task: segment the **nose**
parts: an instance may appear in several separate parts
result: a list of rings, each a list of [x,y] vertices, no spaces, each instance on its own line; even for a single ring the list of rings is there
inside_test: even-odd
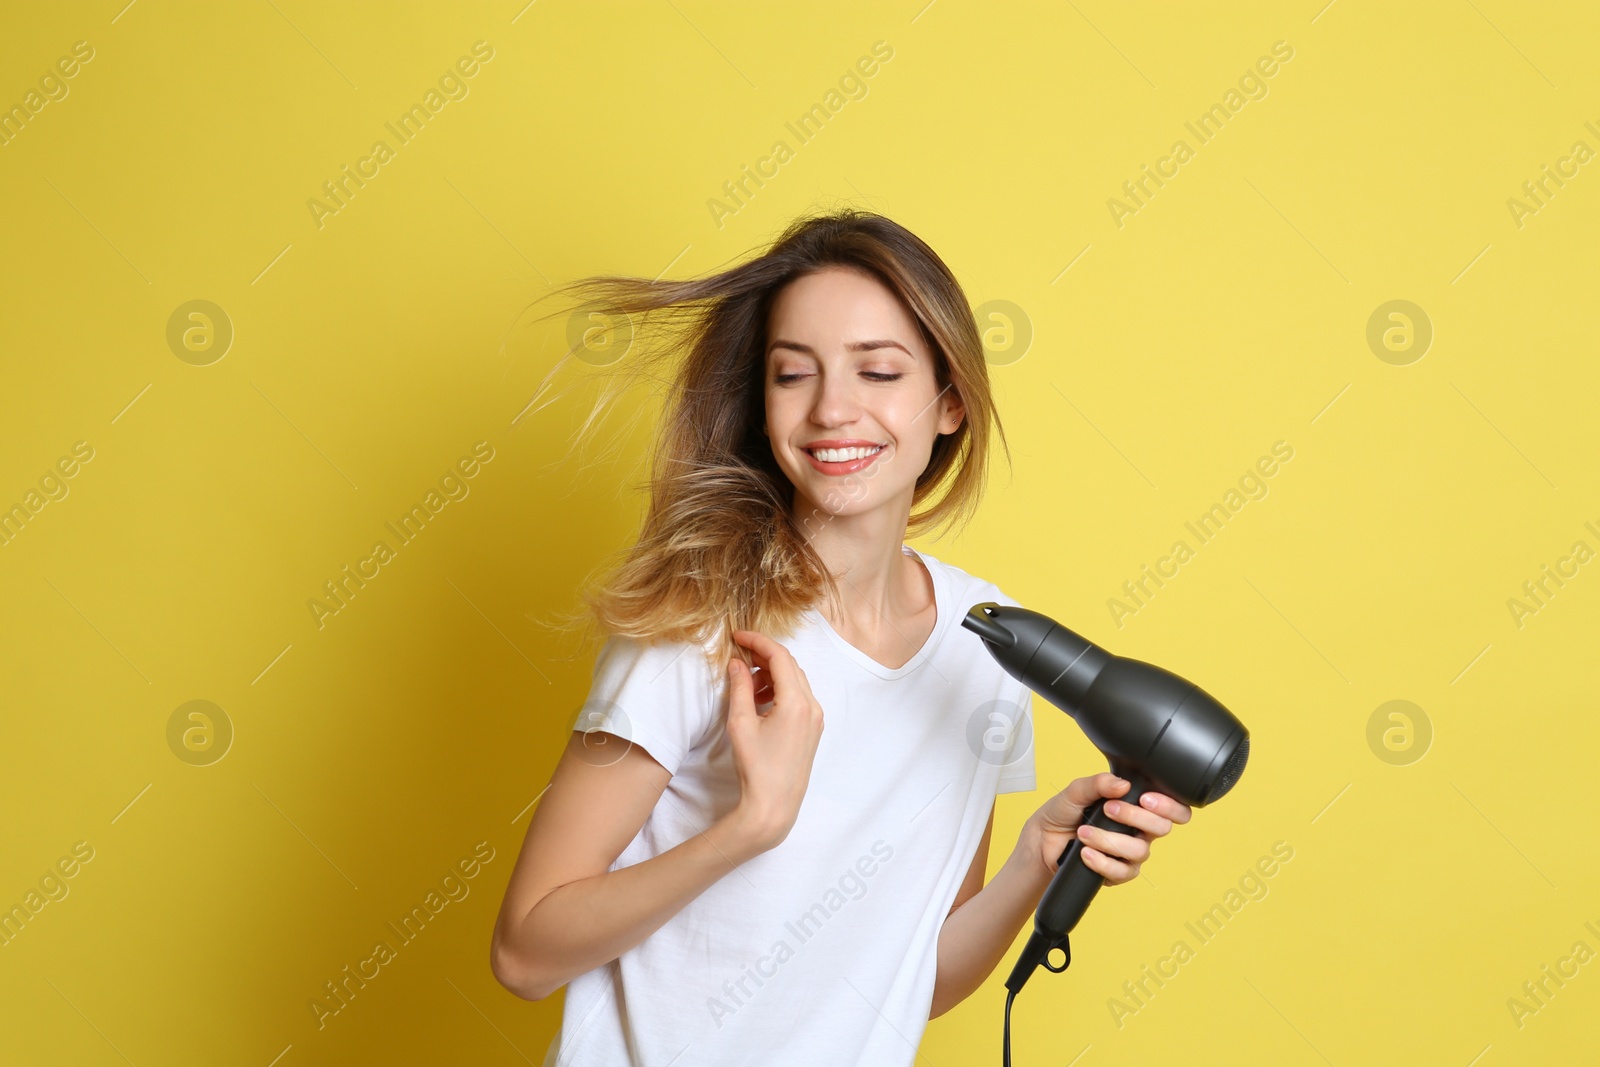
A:
[[[832,372],[825,368],[819,370],[818,378],[820,383],[812,407],[811,418],[816,425],[829,427],[847,425],[859,417],[860,405],[854,393],[854,380],[849,374]]]

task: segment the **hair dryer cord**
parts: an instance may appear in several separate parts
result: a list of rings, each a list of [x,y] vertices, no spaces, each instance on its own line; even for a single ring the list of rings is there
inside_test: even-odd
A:
[[[1035,968],[1041,966],[1054,973],[1065,971],[1071,964],[1071,952],[1069,938],[1065,933],[1053,937],[1045,935],[1035,928],[1006,983],[1008,994],[1005,1007],[1003,1045],[1003,1067],[1011,1067],[1009,1025],[1011,1004]],[[1064,960],[1058,965],[1052,964],[1049,959],[1050,953],[1059,948],[1064,954]]]
[[[1003,1067],[1011,1067],[1009,1024],[1010,1010],[1016,992],[1008,989],[1005,1011],[1003,1045]]]

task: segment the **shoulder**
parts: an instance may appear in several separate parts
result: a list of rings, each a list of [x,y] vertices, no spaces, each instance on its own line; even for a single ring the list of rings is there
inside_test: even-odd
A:
[[[929,566],[942,574],[954,600],[961,605],[963,611],[975,604],[990,601],[1009,606],[1021,606],[995,583],[926,552],[920,552],[921,556]]]
[[[705,646],[687,641],[650,640],[622,635],[609,635],[596,657],[591,688],[574,729],[605,730],[643,748],[670,773],[676,774],[691,750],[715,728],[725,688],[718,683]]]
[[[606,638],[596,656],[593,673],[597,678],[604,675],[643,673],[653,679],[669,673],[678,678],[687,679],[703,673],[708,682],[711,677],[712,655],[709,642],[704,644],[680,640],[651,639],[613,633]]]

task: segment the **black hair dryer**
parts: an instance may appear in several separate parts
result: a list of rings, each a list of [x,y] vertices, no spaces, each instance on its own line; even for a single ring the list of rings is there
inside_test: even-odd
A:
[[[1249,753],[1249,731],[1232,713],[1195,685],[1159,667],[1109,653],[1046,616],[1023,608],[984,602],[971,607],[961,625],[982,637],[990,652],[1007,672],[1068,714],[1109,761],[1111,771],[1131,784],[1121,800],[1135,805],[1144,791],[1156,791],[1197,808],[1226,795],[1242,775]],[[1035,929],[1007,981],[1008,1005],[1040,963],[1053,973],[1065,970],[1071,959],[1067,937],[1104,881],[1081,860],[1081,840],[1071,841],[1036,911]],[[1085,810],[1083,822],[1105,830],[1133,835],[1139,831],[1104,814],[1104,797]],[[1061,966],[1053,966],[1047,957],[1057,947],[1067,955]]]

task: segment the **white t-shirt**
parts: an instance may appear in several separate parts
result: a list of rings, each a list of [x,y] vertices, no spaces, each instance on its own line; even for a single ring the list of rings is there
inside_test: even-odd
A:
[[[1035,788],[1030,691],[1001,668],[978,636],[959,624],[972,605],[987,601],[1016,606],[995,585],[904,545],[927,566],[934,582],[937,617],[933,632],[916,657],[891,670],[849,644],[812,608],[784,644],[801,666],[824,713],[824,727],[798,818],[784,842],[730,870],[637,946],[607,964],[573,978],[567,986],[562,1025],[547,1054],[545,1067],[746,1067],[911,1066],[932,1005],[938,934],[977,849],[996,795]],[[728,687],[696,645],[610,638],[597,656],[590,695],[574,729],[606,729],[642,747],[673,775],[644,825],[610,870],[654,858],[709,826],[734,806],[741,792],[725,727]]]

